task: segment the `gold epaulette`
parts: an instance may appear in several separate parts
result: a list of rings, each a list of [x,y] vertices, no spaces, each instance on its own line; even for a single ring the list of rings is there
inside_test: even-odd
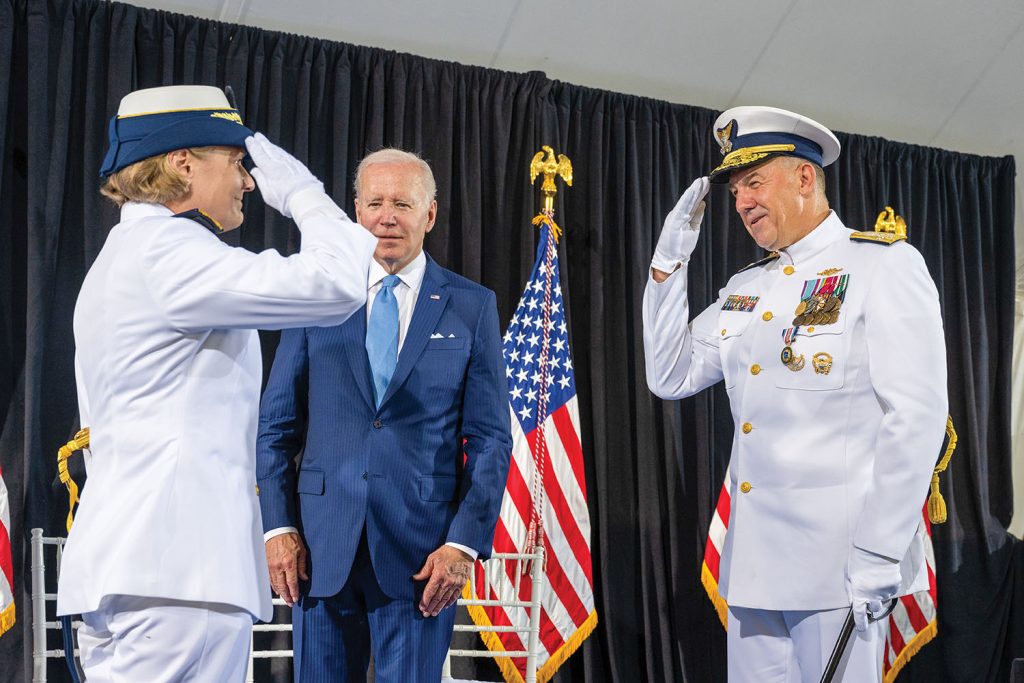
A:
[[[76,451],[89,447],[90,440],[89,427],[84,427],[76,433],[74,438],[58,450],[58,472],[60,480],[66,486],[69,496],[69,511],[66,522],[66,526],[68,533],[72,527],[74,508],[79,501],[79,488],[71,476],[68,467],[68,458]]]
[[[896,242],[907,240],[906,235],[899,235],[895,233],[883,232],[876,232],[856,231],[850,234],[850,239],[856,241],[871,242],[883,244],[888,246]]]
[[[768,263],[778,258],[779,258],[779,252],[773,251],[768,254],[768,256],[749,264],[740,269],[737,274],[745,271]]]

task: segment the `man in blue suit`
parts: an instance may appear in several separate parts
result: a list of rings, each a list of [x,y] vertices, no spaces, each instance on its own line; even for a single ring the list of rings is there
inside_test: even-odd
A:
[[[339,326],[284,331],[262,402],[257,450],[257,473],[271,585],[293,607],[295,678],[305,683],[365,680],[372,646],[376,680],[384,682],[438,681],[454,623],[454,604],[470,574],[474,559],[489,555],[505,484],[511,448],[507,387],[494,292],[438,266],[421,248],[436,219],[435,183],[429,166],[416,155],[388,148],[367,156],[358,166],[355,183],[357,220],[379,239],[369,274],[367,308]]]

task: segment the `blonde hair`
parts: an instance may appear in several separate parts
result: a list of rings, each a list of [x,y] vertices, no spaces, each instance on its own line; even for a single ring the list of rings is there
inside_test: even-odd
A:
[[[430,166],[417,154],[394,148],[384,148],[371,153],[363,158],[359,163],[356,170],[354,185],[355,194],[358,199],[360,191],[360,186],[362,175],[365,169],[372,165],[394,163],[414,164],[419,168],[422,185],[426,194],[426,198],[428,203],[436,198],[436,183]]]
[[[100,193],[119,207],[129,201],[162,204],[179,199],[190,192],[190,182],[172,167],[168,159],[168,153],[153,156],[134,163],[112,174],[99,189]],[[201,158],[216,148],[214,146],[187,149],[195,156]]]

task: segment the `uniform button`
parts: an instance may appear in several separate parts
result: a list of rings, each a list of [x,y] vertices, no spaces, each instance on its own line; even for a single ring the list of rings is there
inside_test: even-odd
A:
[[[368,472],[366,472],[364,471],[361,476],[363,480],[367,480],[368,478]]]
[[[744,493],[748,493],[752,490],[752,485],[748,482],[742,482],[740,488],[740,490]]]
[[[725,336],[727,331],[726,329],[722,329],[721,331],[721,335],[724,336]]]
[[[747,422],[742,424],[742,431],[744,434],[748,434],[752,431],[753,427],[751,423]]]
[[[783,268],[783,272],[787,275],[791,275],[795,272],[795,268],[790,265],[788,265]]]
[[[767,311],[763,313],[762,318],[765,321],[770,321],[773,317],[773,315],[771,311]]]
[[[375,419],[372,424],[374,428],[379,429],[383,427],[383,422],[379,419]]]
[[[259,496],[259,486],[257,485],[256,484],[255,489],[256,495]]]
[[[813,326],[811,326],[807,328],[807,332],[809,333],[813,333],[815,329]]]
[[[761,370],[761,366],[758,364],[753,364],[750,369],[751,374],[753,375],[757,375],[759,374]]]

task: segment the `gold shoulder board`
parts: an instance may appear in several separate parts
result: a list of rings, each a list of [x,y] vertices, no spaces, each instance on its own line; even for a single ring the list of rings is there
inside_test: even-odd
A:
[[[779,258],[779,253],[773,251],[763,258],[747,265],[740,269],[737,273],[740,273],[753,268],[764,265],[778,258]]]
[[[880,243],[888,246],[896,242],[906,240],[906,236],[888,232],[876,232],[856,231],[850,234],[850,240],[858,241]]]

